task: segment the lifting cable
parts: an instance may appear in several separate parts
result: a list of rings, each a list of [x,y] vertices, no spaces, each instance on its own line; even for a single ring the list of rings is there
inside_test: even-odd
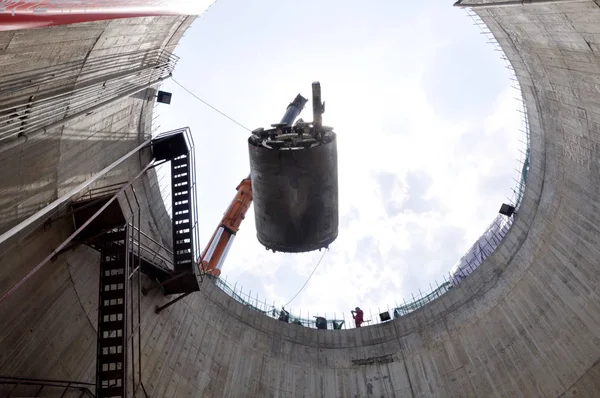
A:
[[[252,130],[250,129],[238,122],[234,119],[202,99],[189,90],[172,77],[171,76],[171,80],[180,87],[202,103],[215,111],[225,117],[239,126],[250,132],[252,132]]]
[[[304,288],[307,284],[320,264],[324,257],[325,253],[329,251],[328,247],[323,253],[320,258],[315,267],[304,284],[296,294],[284,305],[282,306],[284,307],[291,303],[300,293]]]

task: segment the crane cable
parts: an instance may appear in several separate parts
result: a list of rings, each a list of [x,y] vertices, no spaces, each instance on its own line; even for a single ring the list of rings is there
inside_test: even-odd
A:
[[[234,119],[218,109],[202,99],[192,92],[185,87],[172,77],[171,76],[171,80],[180,87],[202,103],[215,111],[236,124],[241,127],[250,132],[253,130],[250,130],[250,129],[238,122]]]
[[[284,307],[291,303],[300,293],[302,291],[309,281],[320,264],[324,257],[325,253],[329,251],[328,247],[323,253],[320,258],[315,267],[311,273],[306,281],[300,289],[289,301],[289,302],[282,306]]]

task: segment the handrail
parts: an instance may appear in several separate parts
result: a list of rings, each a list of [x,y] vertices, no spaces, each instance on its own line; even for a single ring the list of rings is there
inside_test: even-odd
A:
[[[129,224],[130,226],[140,233],[149,240],[158,245],[159,245],[159,247],[163,249],[169,254],[173,255],[173,252],[168,248],[164,246],[159,242],[150,237],[149,235],[144,232],[140,230],[136,227]]]
[[[68,383],[72,385],[77,384],[94,387],[96,383],[79,381],[65,380],[50,379],[32,378],[24,378],[18,377],[0,376],[0,382],[7,381],[25,381],[49,383]]]
[[[95,394],[89,389],[95,387],[94,383],[76,381],[43,379],[10,377],[0,376],[0,385],[14,385],[13,389],[8,393],[7,397],[11,397],[13,392],[20,386],[39,386],[40,388],[35,396],[39,396],[44,387],[55,388],[64,388],[63,396],[69,389],[79,391],[83,394],[93,398],[95,398]]]
[[[122,182],[114,183],[115,184],[106,185],[88,190],[88,192],[82,195],[80,199],[87,197],[88,199],[92,199],[99,196],[104,196],[109,194],[113,194],[119,190],[123,185],[127,183],[127,180]]]
[[[140,243],[136,241],[135,240],[132,244],[138,246],[142,250],[146,252],[154,255],[153,261],[156,257],[157,257],[167,264],[172,264],[172,260],[168,259],[157,252],[146,246],[138,244]],[[150,258],[145,257],[141,256],[149,260]]]

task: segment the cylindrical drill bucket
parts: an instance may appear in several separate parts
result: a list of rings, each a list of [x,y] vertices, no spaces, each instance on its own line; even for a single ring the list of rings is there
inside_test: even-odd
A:
[[[319,139],[308,138],[309,143],[301,139],[294,145],[284,145],[277,147],[272,143],[281,141],[270,141],[266,146],[264,141],[251,137],[249,143],[252,187],[256,227],[258,240],[268,249],[284,252],[305,252],[325,248],[338,237],[338,206],[337,145],[335,132],[329,131]]]

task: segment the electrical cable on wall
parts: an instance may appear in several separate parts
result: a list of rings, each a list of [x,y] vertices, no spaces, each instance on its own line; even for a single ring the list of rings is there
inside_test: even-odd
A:
[[[180,87],[202,103],[220,114],[236,124],[241,127],[250,132],[253,131],[250,129],[238,122],[234,119],[202,99],[189,90],[172,77],[171,76],[171,80]]]
[[[300,293],[304,288],[310,280],[316,270],[320,264],[324,257],[325,253],[329,251],[328,247],[323,253],[321,257],[313,270],[306,281],[297,293],[284,305],[282,306],[284,307],[291,303]]]

